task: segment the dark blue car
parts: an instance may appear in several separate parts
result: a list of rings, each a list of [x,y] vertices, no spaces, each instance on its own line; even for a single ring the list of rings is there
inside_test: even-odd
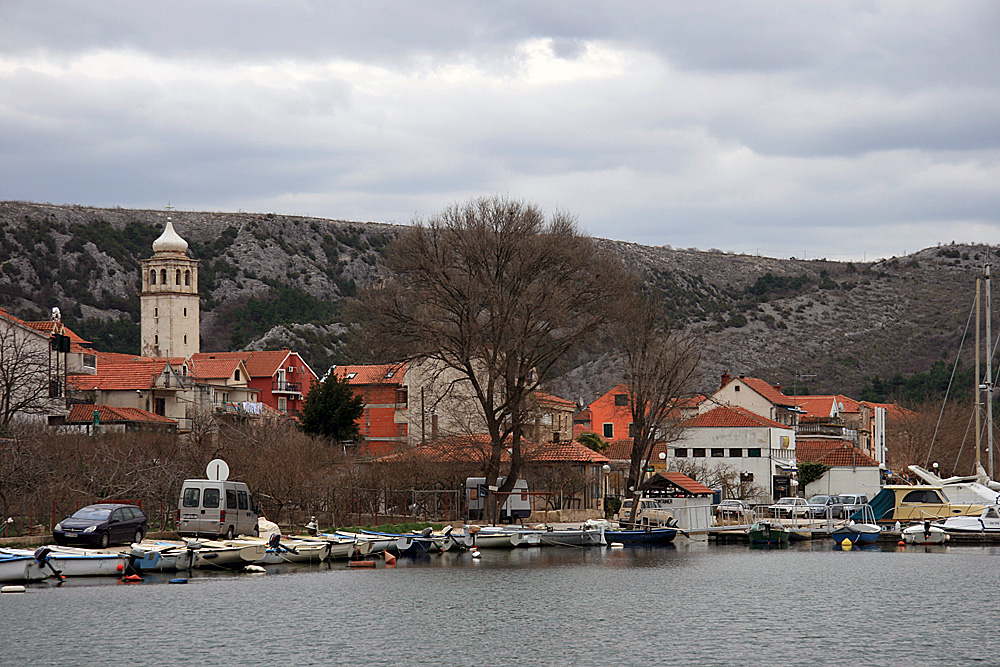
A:
[[[53,536],[56,543],[60,545],[79,543],[103,548],[113,544],[129,544],[141,541],[148,529],[147,518],[139,507],[133,505],[104,503],[86,506],[80,509],[71,516],[61,521],[54,527]]]

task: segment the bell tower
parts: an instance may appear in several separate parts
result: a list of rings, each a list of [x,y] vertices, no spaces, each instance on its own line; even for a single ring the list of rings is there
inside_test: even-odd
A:
[[[198,261],[187,256],[188,243],[177,234],[173,227],[171,218],[167,218],[165,230],[152,244],[153,257],[141,261],[142,280],[141,303],[141,355],[152,357],[187,357],[200,351],[200,296],[198,292]]]

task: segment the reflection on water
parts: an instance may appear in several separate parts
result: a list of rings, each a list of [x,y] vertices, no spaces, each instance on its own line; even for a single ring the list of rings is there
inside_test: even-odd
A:
[[[451,553],[400,560],[396,569],[350,570],[343,563],[270,566],[264,575],[195,571],[186,585],[167,585],[178,574],[152,574],[141,584],[124,585],[109,579],[69,580],[65,586],[31,585],[26,595],[0,595],[1,664],[108,664],[112,659],[134,665],[187,663],[317,665],[321,664],[404,665],[741,665],[759,663],[786,665],[862,665],[995,664],[1000,644],[988,629],[996,606],[999,547],[897,547],[891,544],[843,552],[829,541],[802,542],[780,550],[750,550],[746,545],[717,545],[680,540],[669,548],[535,548],[510,551],[484,550],[482,559]]]

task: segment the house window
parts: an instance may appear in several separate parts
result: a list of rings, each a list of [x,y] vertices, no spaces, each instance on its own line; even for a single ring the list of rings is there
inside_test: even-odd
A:
[[[635,432],[634,423],[629,422],[628,427],[628,437],[630,438],[634,438],[636,437]]]
[[[738,392],[740,391],[740,387],[741,386],[737,385],[735,386],[734,387],[734,392]]]
[[[705,457],[707,451],[703,448],[695,448],[693,449],[692,450],[692,456],[695,457]]]
[[[408,398],[408,391],[406,387],[396,389],[395,403],[403,409],[407,408]]]
[[[234,378],[236,382],[240,382],[240,370],[236,368]]]
[[[603,437],[610,439],[614,437],[614,427],[613,423],[603,423]]]
[[[761,449],[757,448],[752,448],[747,450],[747,456],[750,457],[760,457],[761,455]]]
[[[729,456],[735,458],[741,458],[743,455],[743,450],[741,449],[730,449],[729,452]]]
[[[283,413],[287,413],[287,399],[284,397],[280,397],[278,400],[278,407],[279,411]]]
[[[616,406],[629,406],[628,398],[628,394],[616,394],[614,397],[614,402]]]
[[[725,456],[724,449],[720,448],[715,448],[711,449],[711,456],[714,457],[723,457]]]
[[[154,398],[154,413],[161,416],[165,416],[165,406],[166,402],[165,398]]]
[[[687,457],[687,448],[674,448],[674,456],[679,458],[683,458]]]

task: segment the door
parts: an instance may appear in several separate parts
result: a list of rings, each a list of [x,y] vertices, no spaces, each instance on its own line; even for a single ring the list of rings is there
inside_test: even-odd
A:
[[[220,522],[221,512],[223,508],[223,501],[220,487],[207,487],[203,489],[202,500],[201,518],[199,522],[198,532],[211,535],[216,535],[220,534]]]
[[[234,531],[234,536],[243,533],[240,529],[240,515],[238,507],[237,492],[235,488],[226,488],[225,492],[226,502],[226,512],[224,525],[221,526],[220,532],[224,534],[227,533],[229,527],[232,526]]]
[[[113,511],[110,518],[109,532],[111,543],[121,542],[128,539],[126,532],[129,528],[129,523],[125,520],[125,516],[123,508],[118,508]]]
[[[242,534],[249,535],[253,535],[253,530],[256,525],[256,519],[251,510],[248,490],[237,489],[238,504],[239,510],[239,520],[238,529]]]

